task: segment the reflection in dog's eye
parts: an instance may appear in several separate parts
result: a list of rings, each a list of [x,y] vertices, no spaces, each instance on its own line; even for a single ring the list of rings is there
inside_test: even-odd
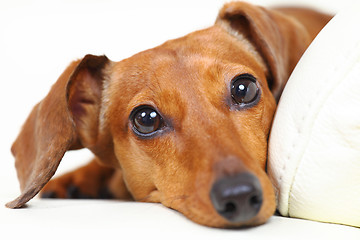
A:
[[[134,127],[139,133],[144,134],[149,134],[156,131],[157,130],[161,127],[161,122],[162,120],[159,114],[153,109],[149,107],[145,107],[147,108],[142,108],[137,111],[133,116],[133,123]]]
[[[253,102],[257,99],[258,93],[258,88],[256,82],[256,80],[252,75],[248,74],[244,74],[239,76],[238,76],[232,81],[231,90],[231,95],[236,104],[247,104]]]

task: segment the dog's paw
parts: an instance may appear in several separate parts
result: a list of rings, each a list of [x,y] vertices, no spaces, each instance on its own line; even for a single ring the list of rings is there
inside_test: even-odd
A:
[[[82,193],[79,188],[73,185],[70,185],[66,187],[65,195],[61,193],[64,191],[59,191],[59,189],[55,190],[45,190],[41,192],[41,198],[59,198],[78,199],[93,199],[94,197],[90,195]]]
[[[56,198],[79,199],[112,199],[113,197],[106,187],[95,184],[90,184],[90,182],[77,179],[70,175],[65,175],[50,181],[43,189],[40,193],[40,198]]]

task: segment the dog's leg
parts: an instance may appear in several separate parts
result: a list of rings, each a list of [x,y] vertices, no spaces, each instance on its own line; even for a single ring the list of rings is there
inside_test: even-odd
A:
[[[112,198],[125,199],[132,199],[124,183],[121,172],[122,171],[100,165],[95,158],[89,164],[63,175],[48,182],[41,192],[41,198],[63,198],[82,199],[86,198],[95,199],[108,199]]]

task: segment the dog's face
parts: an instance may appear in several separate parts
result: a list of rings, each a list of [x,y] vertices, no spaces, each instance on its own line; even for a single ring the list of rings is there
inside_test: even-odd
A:
[[[215,195],[211,200],[211,193],[221,195],[212,191],[214,184],[222,179],[248,173],[256,177],[261,186],[258,193],[252,193],[253,200],[263,204],[261,209],[255,209],[251,219],[251,223],[263,222],[273,213],[275,205],[273,190],[264,170],[267,151],[267,138],[276,103],[267,83],[267,69],[261,58],[246,41],[240,42],[218,25],[208,29],[193,33],[183,38],[170,41],[159,47],[138,54],[112,66],[105,98],[111,100],[105,111],[105,118],[113,136],[115,153],[120,163],[128,188],[136,200],[156,202],[160,202],[185,214],[194,221],[213,226],[219,225],[228,226],[229,220],[218,214],[214,207]],[[230,220],[236,221],[237,216],[230,216]],[[259,212],[259,217],[254,217]]]
[[[88,56],[70,65],[54,86],[47,97],[34,109],[12,149],[15,156],[22,191],[22,195],[7,206],[19,207],[34,196],[53,175],[65,151],[85,147],[89,149],[105,163],[121,169],[127,187],[136,201],[159,202],[182,213],[195,222],[214,227],[233,227],[263,224],[275,211],[275,198],[272,186],[265,172],[268,136],[278,97],[292,67],[290,63],[291,56],[283,50],[284,46],[294,48],[293,54],[301,53],[307,45],[297,46],[288,30],[294,28],[290,21],[267,10],[243,3],[232,3],[224,7],[213,27],[187,35],[119,62],[112,62],[105,57]],[[45,121],[52,123],[46,129],[41,125]],[[30,163],[25,159],[34,159]],[[280,26],[279,21],[286,24]],[[29,171],[29,163],[33,170]]]

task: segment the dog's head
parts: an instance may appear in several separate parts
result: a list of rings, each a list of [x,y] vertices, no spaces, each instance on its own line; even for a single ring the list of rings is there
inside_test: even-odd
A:
[[[265,222],[275,211],[275,199],[272,186],[265,173],[268,135],[276,106],[276,102],[295,63],[310,41],[304,29],[294,21],[278,13],[243,3],[230,3],[222,9],[214,26],[165,43],[158,47],[151,49],[119,62],[112,62],[104,56],[87,55],[81,60],[72,63],[53,86],[50,92],[32,111],[12,149],[14,155],[22,192],[20,197],[7,205],[11,207],[20,207],[37,194],[53,175],[65,152],[73,149],[88,148],[104,163],[121,169],[127,187],[136,201],[159,202],[182,213],[194,221],[205,225],[217,227],[231,227],[257,225]]]

